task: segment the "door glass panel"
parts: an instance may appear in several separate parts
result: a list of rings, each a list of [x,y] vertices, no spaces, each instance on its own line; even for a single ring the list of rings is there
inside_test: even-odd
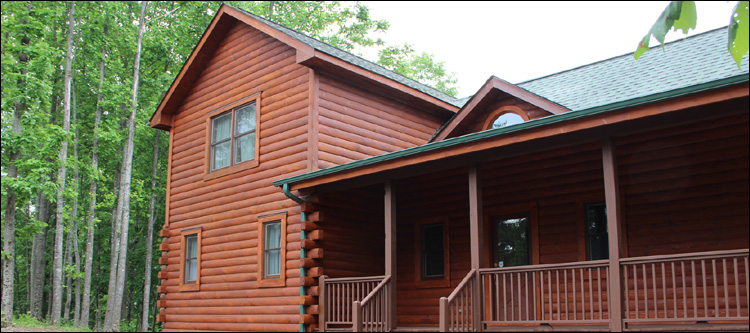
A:
[[[496,231],[495,258],[494,267],[508,267],[526,265],[530,264],[529,245],[529,221],[528,217],[517,216],[517,217],[495,218]]]

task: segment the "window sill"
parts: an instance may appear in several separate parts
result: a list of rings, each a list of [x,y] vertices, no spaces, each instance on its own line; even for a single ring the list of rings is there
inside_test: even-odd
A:
[[[193,291],[200,291],[200,285],[198,284],[183,284],[179,286],[179,290],[180,292]]]
[[[258,281],[258,288],[277,287],[284,287],[285,285],[285,280],[278,278],[280,279],[262,279]]]
[[[233,166],[225,168],[210,172],[206,172],[204,176],[204,181],[206,181],[220,177],[254,168],[259,166],[259,162],[257,158],[252,160]]]

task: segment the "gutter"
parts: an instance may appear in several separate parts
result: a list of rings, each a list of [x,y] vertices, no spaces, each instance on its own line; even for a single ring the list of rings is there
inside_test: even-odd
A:
[[[286,196],[299,204],[304,203],[304,200],[296,196],[289,191],[289,184],[283,184],[283,191]],[[302,283],[300,286],[300,294],[301,298],[306,296],[305,288]],[[306,314],[304,304],[300,304],[300,314],[301,318]],[[301,213],[301,222],[307,222],[307,213],[303,211]],[[300,250],[300,258],[302,259],[306,258],[306,250],[301,247]],[[306,277],[306,270],[304,267],[300,267],[300,277],[302,278]],[[300,230],[301,234],[301,240],[306,240],[306,230]],[[306,332],[304,323],[300,323],[299,332]]]
[[[582,110],[569,112],[529,121],[512,126],[478,132],[436,142],[429,143],[365,159],[323,169],[287,178],[274,181],[272,185],[287,187],[291,184],[320,177],[343,172],[384,162],[404,158],[423,153],[474,142],[503,135],[560,123],[582,118],[589,117],[620,110],[627,108],[661,101],[692,94],[740,84],[749,82],[749,77],[747,73],[705,83],[641,97]]]

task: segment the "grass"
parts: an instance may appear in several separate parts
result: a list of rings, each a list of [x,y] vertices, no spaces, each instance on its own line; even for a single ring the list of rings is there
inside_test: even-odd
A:
[[[34,328],[47,328],[54,329],[77,332],[92,332],[89,328],[85,327],[79,328],[73,326],[72,320],[68,320],[62,319],[61,324],[59,325],[52,325],[48,323],[39,321],[35,318],[30,316],[27,314],[22,314],[13,318],[13,326],[18,326]]]

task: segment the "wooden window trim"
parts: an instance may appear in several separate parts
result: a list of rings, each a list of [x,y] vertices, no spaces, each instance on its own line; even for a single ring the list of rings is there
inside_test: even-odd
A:
[[[494,268],[492,261],[494,257],[493,253],[493,242],[495,237],[493,234],[494,230],[492,217],[520,214],[528,214],[530,219],[529,224],[530,257],[531,265],[536,265],[540,264],[540,252],[537,201],[532,202],[498,207],[485,207],[483,211],[485,236],[484,239],[484,267]]]
[[[490,113],[488,117],[485,121],[483,125],[483,130],[487,130],[492,128],[492,125],[496,119],[504,114],[509,113],[517,114],[524,119],[524,122],[529,121],[530,119],[524,110],[516,106],[512,105],[507,105],[498,108]]]
[[[202,236],[201,237],[202,227],[198,227],[182,230],[180,233],[180,241],[181,245],[180,250],[180,259],[179,292],[188,291],[200,291],[201,271],[201,258],[202,254],[201,250]],[[186,241],[186,237],[196,235],[197,252],[196,269],[196,279],[195,283],[185,283],[185,263],[187,246]]]
[[[287,233],[286,229],[287,223],[287,212],[282,212],[258,217],[258,249],[257,254],[258,260],[257,277],[258,287],[284,287],[286,282],[285,278],[286,258],[286,237]],[[272,222],[280,222],[280,264],[279,277],[271,279],[264,278],[265,274],[264,269],[265,232],[264,224]]]
[[[259,166],[260,152],[259,148],[261,124],[261,92],[255,92],[238,99],[238,100],[211,111],[206,114],[206,134],[205,153],[204,176],[204,181],[213,179],[257,167]],[[235,157],[234,151],[235,147],[235,142],[238,136],[234,134],[235,122],[235,109],[241,105],[255,103],[256,126],[255,129],[255,157],[254,159],[238,163],[234,163]],[[211,149],[212,145],[211,141],[212,135],[212,120],[226,113],[231,112],[232,116],[230,138],[230,166],[212,171],[211,168],[212,158]]]
[[[432,221],[422,221],[415,223],[414,236],[415,241],[414,246],[416,259],[414,264],[415,274],[415,288],[426,288],[449,287],[451,282],[450,277],[450,225],[448,220]],[[443,228],[443,240],[444,246],[443,250],[444,254],[444,274],[442,279],[423,280],[422,277],[422,231],[422,227],[426,225],[434,225],[437,224],[442,224]]]

